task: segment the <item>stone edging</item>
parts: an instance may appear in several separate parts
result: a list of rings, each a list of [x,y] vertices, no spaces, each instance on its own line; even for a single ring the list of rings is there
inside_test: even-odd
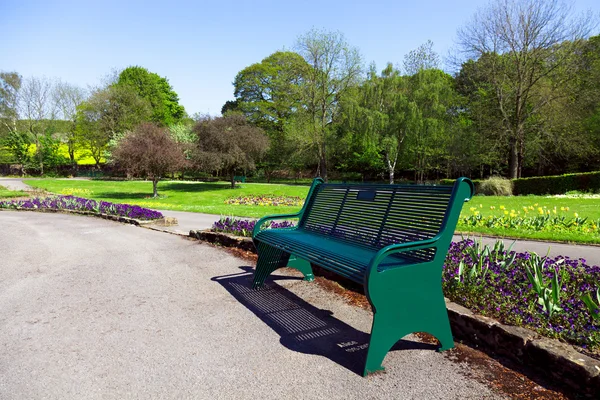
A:
[[[572,346],[553,339],[546,338],[527,328],[505,325],[491,318],[474,314],[471,310],[445,299],[453,333],[455,337],[480,346],[482,350],[503,356],[522,364],[532,367],[558,381],[565,387],[580,395],[595,396],[600,392],[600,361],[579,352]],[[229,247],[235,247],[256,253],[253,242],[250,238],[236,236],[204,230],[190,230],[189,237]]]
[[[46,209],[16,208],[0,208],[0,211],[28,211],[39,212],[56,213],[75,214],[80,215],[93,216],[99,218],[110,220],[118,222],[126,223],[138,226],[143,226],[151,224],[155,224],[168,217],[163,217],[162,219],[154,220],[141,220],[127,217],[110,215],[106,214],[102,214],[89,211],[66,210]]]

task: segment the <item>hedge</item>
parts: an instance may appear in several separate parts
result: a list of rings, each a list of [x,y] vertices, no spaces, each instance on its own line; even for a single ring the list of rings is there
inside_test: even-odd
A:
[[[528,178],[513,179],[513,191],[515,195],[527,195],[564,194],[569,191],[596,192],[600,191],[600,171],[595,172],[572,174],[568,174],[557,176],[534,177]]]
[[[564,194],[570,191],[593,192],[600,192],[600,171],[595,172],[567,174],[554,176],[535,177],[525,178],[513,179],[513,195],[547,195]],[[455,179],[442,179],[439,184],[448,185],[452,185]],[[480,180],[473,180],[477,194]]]

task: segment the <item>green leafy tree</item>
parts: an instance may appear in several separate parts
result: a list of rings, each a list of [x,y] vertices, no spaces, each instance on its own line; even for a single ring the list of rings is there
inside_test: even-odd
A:
[[[22,85],[22,78],[17,72],[0,72],[0,132],[5,134],[17,132],[17,121],[19,117],[19,91]]]
[[[341,121],[340,104],[343,98],[350,90],[354,86],[360,83],[362,68],[362,59],[358,49],[350,46],[340,32],[327,32],[314,29],[298,38],[296,46],[298,52],[310,66],[304,78],[302,97],[303,110],[298,110],[294,131],[304,137],[304,143],[310,143],[319,164],[318,174],[327,180],[328,144],[332,143],[336,130],[336,125]]]
[[[100,165],[100,160],[105,156],[109,156],[108,152],[110,140],[133,129],[142,122],[148,121],[152,112],[148,101],[140,97],[128,87],[110,86],[106,88],[96,91],[85,101],[78,106],[76,119],[77,125],[76,131],[79,139],[95,160],[98,169]]]
[[[149,71],[143,67],[137,66],[130,66],[121,71],[114,86],[123,88],[125,87],[130,89],[140,97],[148,101],[152,111],[151,120],[163,126],[169,126],[179,122],[186,115],[184,107],[179,104],[179,98],[177,94],[169,83],[167,79]]]
[[[431,171],[441,172],[446,169],[447,150],[449,135],[449,128],[454,122],[457,100],[457,96],[453,86],[453,78],[441,70],[431,69],[427,70],[421,70],[407,79],[406,88],[409,101],[405,106],[407,114],[404,123],[406,133],[404,159],[415,172],[415,180],[422,183]]]
[[[582,39],[588,35],[592,26],[591,15],[580,18],[573,17],[572,9],[557,0],[495,0],[486,7],[478,11],[470,22],[458,32],[459,47],[467,57],[474,60],[486,56],[487,84],[492,88],[498,110],[501,117],[497,122],[506,131],[509,145],[509,174],[511,178],[520,177],[525,163],[525,150],[527,139],[528,128],[533,126],[529,133],[536,131],[535,120],[540,117],[541,109],[556,99],[554,94],[547,97],[541,87],[547,79],[557,81],[552,75],[563,72],[559,71],[571,61],[569,55],[581,51]],[[554,52],[555,45],[571,43],[567,51]],[[566,78],[575,74],[562,74]]]
[[[236,75],[234,82],[234,94],[236,98],[235,102],[227,102],[223,109],[223,113],[235,111],[242,112],[251,123],[263,129],[269,137],[271,146],[262,163],[269,180],[271,170],[282,165],[288,165],[296,148],[294,140],[288,133],[285,128],[299,111],[303,109],[302,88],[305,74],[309,67],[305,60],[298,53],[277,51],[260,62],[245,68]]]
[[[77,121],[77,108],[87,97],[87,93],[84,89],[66,82],[58,81],[55,86],[53,93],[54,101],[56,105],[58,113],[57,117],[69,123],[65,130],[65,140],[68,148],[68,152],[71,164],[75,168],[77,164],[75,155],[77,150],[81,147],[76,133]]]

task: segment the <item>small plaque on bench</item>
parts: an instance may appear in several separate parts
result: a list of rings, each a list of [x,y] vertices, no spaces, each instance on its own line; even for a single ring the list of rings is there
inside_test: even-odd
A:
[[[376,192],[374,191],[358,191],[356,199],[358,200],[373,201],[374,201],[376,194]]]

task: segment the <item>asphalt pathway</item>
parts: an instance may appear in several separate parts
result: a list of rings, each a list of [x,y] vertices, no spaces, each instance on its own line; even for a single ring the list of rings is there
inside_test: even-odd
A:
[[[477,380],[470,366],[449,361],[448,353],[439,353],[409,335],[383,361],[388,373],[363,378],[356,373],[362,365],[371,322],[371,312],[348,305],[338,296],[292,276],[277,275],[264,291],[250,291],[250,265],[216,248],[177,236],[90,217],[56,214],[1,211],[0,222],[0,399],[76,399],[171,398],[220,399],[340,399],[359,398],[396,399],[484,399],[501,398]]]
[[[513,250],[520,252],[525,252],[532,251],[544,256],[549,252],[549,257],[563,256],[575,259],[583,259],[588,265],[600,265],[600,246],[584,245],[575,245],[563,243],[558,243],[528,240],[500,239],[484,237],[474,237],[471,239],[480,240],[485,244],[492,246],[498,240],[503,240],[508,248],[511,244]],[[166,210],[159,210],[166,216],[175,217],[178,221],[178,225],[167,227],[160,227],[174,233],[186,235],[192,230],[200,230],[210,228],[215,221],[220,217],[215,215]],[[34,189],[24,183],[21,178],[0,178],[0,185],[12,190],[20,190],[29,191]],[[459,235],[454,235],[454,241],[462,240],[463,237]],[[72,178],[75,179],[86,179],[84,178]]]

